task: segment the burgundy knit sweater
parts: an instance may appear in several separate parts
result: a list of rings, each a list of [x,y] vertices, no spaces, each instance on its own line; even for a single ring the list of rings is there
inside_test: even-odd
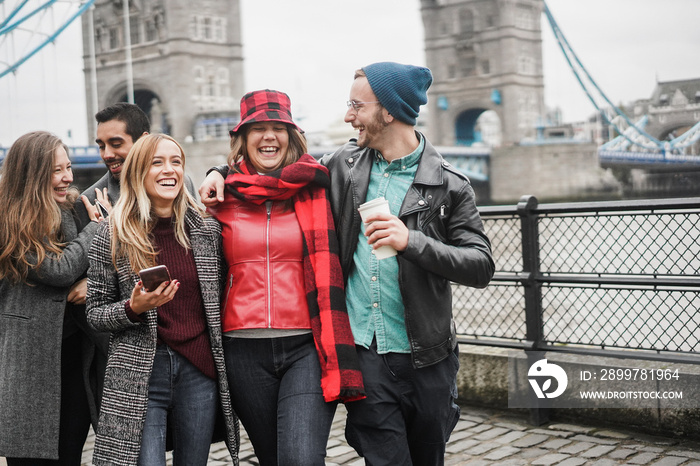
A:
[[[179,280],[180,286],[173,300],[157,308],[158,314],[158,340],[183,356],[208,377],[216,380],[216,371],[209,338],[204,307],[195,263],[192,251],[184,248],[177,242],[170,218],[161,218],[157,222],[152,234],[154,247],[158,253],[158,263],[168,267],[171,278]]]

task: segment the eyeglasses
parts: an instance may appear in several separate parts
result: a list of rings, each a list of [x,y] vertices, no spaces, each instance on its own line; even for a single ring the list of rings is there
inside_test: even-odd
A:
[[[352,107],[355,112],[357,112],[361,109],[363,105],[368,104],[380,103],[379,102],[379,101],[364,102],[360,102],[352,100],[346,102],[348,109]]]

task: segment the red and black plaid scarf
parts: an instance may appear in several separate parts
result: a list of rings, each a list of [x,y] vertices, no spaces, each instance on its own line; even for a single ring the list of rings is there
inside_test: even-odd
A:
[[[260,205],[269,200],[277,201],[291,199],[302,231],[304,240],[303,259],[305,286],[312,331],[322,370],[321,385],[325,400],[353,401],[364,398],[364,386],[346,308],[343,277],[339,259],[339,247],[327,193],[331,183],[327,168],[319,164],[312,156],[305,154],[298,161],[283,168],[264,175],[258,175],[250,164],[239,162],[226,178],[226,189],[239,199]]]

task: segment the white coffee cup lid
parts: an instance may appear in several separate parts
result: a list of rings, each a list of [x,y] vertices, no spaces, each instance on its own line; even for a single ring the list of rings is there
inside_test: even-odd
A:
[[[364,204],[360,205],[358,209],[363,210],[371,208],[389,202],[383,197],[379,197],[364,203]]]

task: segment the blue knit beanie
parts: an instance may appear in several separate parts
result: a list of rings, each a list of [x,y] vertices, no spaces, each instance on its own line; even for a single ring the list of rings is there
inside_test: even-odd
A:
[[[405,123],[415,126],[420,107],[427,103],[427,91],[432,82],[432,74],[428,68],[389,62],[382,62],[369,65],[362,68],[374,93],[379,101],[393,117]]]

